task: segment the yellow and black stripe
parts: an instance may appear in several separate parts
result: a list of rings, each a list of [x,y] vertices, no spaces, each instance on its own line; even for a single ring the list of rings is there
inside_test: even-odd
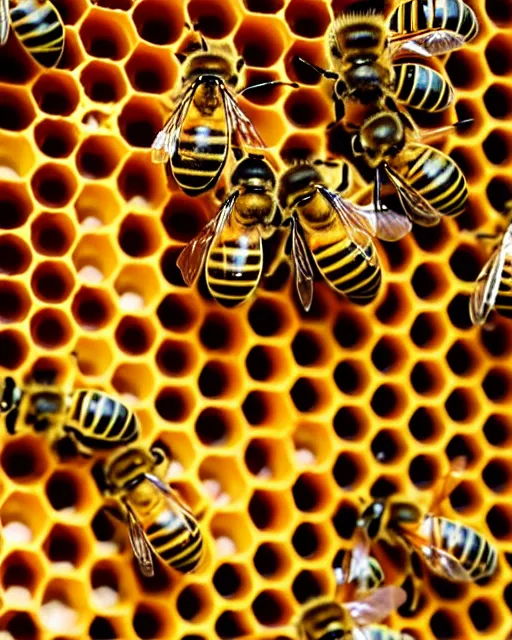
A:
[[[468,193],[466,181],[460,168],[450,157],[435,148],[419,143],[409,143],[406,148],[408,160],[401,169],[400,172],[409,186],[418,193],[442,215],[451,216],[456,216],[463,212],[468,198]]]
[[[156,521],[152,522],[145,530],[148,540],[154,551],[165,563],[181,573],[189,573],[197,567],[202,559],[203,549],[202,535],[196,521],[184,510],[181,513],[181,517],[177,518],[174,512],[166,509],[161,512]]]
[[[79,443],[92,449],[108,449],[133,442],[139,436],[139,424],[135,414],[119,401],[115,400],[105,393],[94,390],[77,390],[73,395],[68,421],[64,429],[68,432],[72,432]]]
[[[468,42],[478,34],[478,23],[475,13],[466,3],[461,0],[415,0],[408,0],[398,6],[390,16],[389,25],[390,30],[399,33],[412,33],[429,29],[447,29],[460,35]]]
[[[374,300],[379,290],[381,282],[381,270],[375,245],[371,242],[364,257],[356,245],[348,237],[343,240],[317,247],[312,252],[317,265],[324,277],[333,287],[355,303],[361,305],[366,305]]]
[[[261,242],[251,247],[242,247],[239,239],[235,241],[222,241],[213,245],[208,255],[206,263],[206,283],[211,294],[222,306],[233,307],[247,300],[256,289],[262,276],[263,266],[263,254]]]
[[[447,109],[453,98],[453,91],[448,81],[438,72],[423,65],[412,63],[394,65],[396,99],[401,102],[413,108],[430,112],[435,112]]]
[[[64,48],[64,26],[59,14],[53,4],[48,0],[41,3],[37,0],[21,0],[10,10],[10,20],[11,26],[19,40],[32,57],[41,65],[47,68],[55,67],[61,58]]]
[[[504,265],[499,288],[495,303],[495,309],[502,315],[508,318],[512,318],[512,257],[507,256]]]

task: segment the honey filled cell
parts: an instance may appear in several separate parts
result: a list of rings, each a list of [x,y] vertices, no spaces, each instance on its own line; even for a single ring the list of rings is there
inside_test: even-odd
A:
[[[423,501],[457,455],[469,459],[465,478],[443,506],[443,513],[481,531],[501,554],[497,574],[477,585],[454,585],[426,575],[419,610],[413,615],[393,615],[389,624],[419,640],[495,638],[507,640],[512,630],[512,538],[511,421],[508,408],[512,391],[511,324],[500,315],[486,328],[473,328],[467,306],[473,284],[492,247],[476,239],[475,232],[491,233],[505,225],[504,206],[512,196],[510,165],[512,142],[512,11],[504,0],[468,0],[481,25],[478,37],[454,53],[436,59],[435,68],[454,85],[455,102],[444,114],[417,116],[424,128],[472,118],[469,128],[452,132],[435,144],[460,165],[470,188],[466,212],[430,228],[417,226],[398,243],[377,242],[384,278],[378,297],[363,309],[338,295],[317,275],[311,312],[301,309],[290,268],[282,265],[245,305],[227,310],[213,301],[202,281],[188,288],[175,262],[182,249],[216,213],[222,193],[193,198],[180,191],[161,165],[152,164],[150,146],[169,114],[183,72],[176,54],[192,35],[184,23],[189,17],[209,43],[229,42],[245,60],[247,85],[276,80],[300,83],[300,88],[272,87],[246,93],[238,102],[267,144],[273,168],[279,174],[300,153],[324,160],[351,141],[327,126],[335,119],[329,82],[297,60],[299,56],[321,67],[329,64],[324,45],[331,14],[359,4],[346,0],[259,0],[207,1],[121,0],[55,0],[65,28],[65,51],[57,69],[38,68],[13,34],[0,50],[0,373],[22,381],[41,356],[51,357],[82,387],[102,389],[128,404],[139,416],[143,443],[161,445],[172,459],[170,479],[192,506],[207,505],[201,521],[206,557],[196,574],[181,576],[157,562],[153,579],[142,576],[133,558],[126,527],[108,515],[93,478],[96,460],[63,461],[35,435],[8,436],[3,427],[0,461],[1,587],[0,635],[10,639],[105,638],[182,640],[277,637],[311,595],[334,592],[331,565],[340,548],[349,548],[361,501],[394,494]],[[359,165],[353,170],[352,189],[359,188],[367,176]],[[227,168],[218,187],[229,188]],[[76,350],[77,370],[68,357]],[[362,4],[382,9],[383,1]]]

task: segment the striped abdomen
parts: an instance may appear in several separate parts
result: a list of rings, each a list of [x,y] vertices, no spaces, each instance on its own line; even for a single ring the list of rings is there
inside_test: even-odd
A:
[[[502,273],[498,294],[495,303],[495,307],[501,315],[512,319],[512,259],[507,256]]]
[[[423,65],[411,63],[393,65],[396,76],[395,87],[397,100],[413,108],[431,112],[440,111],[447,108],[453,99],[453,91],[450,85],[440,73]]]
[[[221,304],[227,307],[235,306],[247,300],[256,289],[262,276],[263,266],[263,254],[261,237],[255,242],[246,243],[247,236],[241,236],[238,240],[221,241],[213,244],[209,252],[206,262],[206,282],[211,295]]]
[[[138,421],[133,412],[120,402],[113,399],[105,393],[93,390],[77,390],[74,395],[65,430],[73,432],[78,442],[92,449],[106,449],[129,443],[135,440],[139,434],[139,426]]]
[[[12,28],[23,45],[34,59],[42,66],[49,68],[56,66],[61,58],[64,47],[64,27],[58,12],[50,1],[46,0],[41,3],[36,0],[21,0],[10,10],[10,19]]]
[[[323,598],[319,598],[311,602],[304,614],[299,624],[301,633],[300,638],[306,640],[334,640],[343,639],[347,640],[352,637],[350,631],[353,625],[346,610],[335,602]]]
[[[455,32],[464,37],[468,42],[478,34],[478,22],[473,10],[461,0],[409,0],[399,5],[390,17],[389,26],[390,30],[399,33],[412,33],[426,29],[445,29]]]
[[[381,281],[381,271],[374,243],[369,246],[367,254],[363,256],[356,246],[347,238],[342,240],[314,248],[312,252],[319,269],[325,279],[337,290],[346,296],[353,302],[360,305],[366,305],[374,300],[378,292]],[[376,264],[370,264],[371,259]]]
[[[468,193],[466,181],[458,165],[447,155],[432,147],[417,143],[411,143],[407,145],[405,153],[409,158],[400,172],[410,186],[428,201],[439,213],[449,216],[456,216],[463,212],[468,198]]]
[[[470,579],[475,581],[491,575],[495,571],[497,564],[497,553],[495,548],[480,534],[470,527],[443,517],[433,517],[431,525],[433,527],[432,538],[437,546],[457,559],[468,574]]]
[[[145,527],[145,533],[155,553],[167,564],[183,574],[193,571],[198,565],[203,555],[203,543],[201,533],[196,521],[185,511],[181,511],[181,518],[177,517],[175,512],[168,509],[163,509],[153,522]]]

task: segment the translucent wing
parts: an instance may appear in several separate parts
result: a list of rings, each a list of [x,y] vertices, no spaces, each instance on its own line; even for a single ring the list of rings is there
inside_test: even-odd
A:
[[[472,577],[455,557],[449,553],[436,547],[430,546],[423,546],[421,550],[422,555],[429,566],[435,573],[449,580],[456,582],[467,582],[472,581]]]
[[[225,200],[216,217],[207,224],[202,230],[183,250],[180,254],[177,260],[177,265],[181,272],[185,283],[190,286],[194,282],[202,268],[207,253],[212,242],[222,231],[233,210],[239,192],[235,191]]]
[[[152,144],[152,161],[155,163],[163,163],[169,160],[175,153],[180,136],[182,127],[185,120],[194,95],[199,82],[195,82],[185,91],[177,107],[165,124],[162,130],[159,131]]]
[[[128,517],[128,525],[129,537],[134,554],[140,568],[142,574],[147,577],[152,577],[154,574],[154,569],[151,549],[143,529],[129,505],[125,504]]]
[[[250,120],[243,112],[238,105],[236,99],[225,86],[222,87],[222,94],[225,108],[231,132],[235,134],[239,143],[244,146],[259,148],[265,148],[266,146],[259,134]]]
[[[442,215],[433,207],[415,190],[410,187],[402,176],[386,163],[384,166],[389,179],[393,183],[405,212],[412,221],[422,226],[434,226],[440,222]]]
[[[399,34],[390,38],[391,54],[393,58],[399,55],[412,53],[426,57],[436,56],[445,54],[460,48],[464,45],[465,41],[464,37],[452,31],[444,29],[438,29],[434,30],[428,30],[412,34]]]
[[[402,588],[395,586],[387,586],[378,589],[364,599],[344,604],[356,624],[362,626],[381,621],[403,604],[406,600],[406,593]]]
[[[0,0],[0,46],[5,44],[7,40],[9,32],[9,0]]]
[[[313,284],[314,276],[309,257],[308,250],[301,235],[300,235],[296,219],[292,217],[292,257],[295,273],[295,282],[298,295],[304,310],[309,311],[313,300],[314,282]]]
[[[158,477],[151,474],[145,474],[146,479],[150,481],[166,498],[166,505],[169,510],[178,521],[180,521],[184,528],[193,534],[194,530],[191,523],[185,514],[189,514],[189,517],[193,517],[189,509],[182,501],[177,493],[169,486],[160,480]]]
[[[512,252],[512,244],[510,233],[507,232],[502,242],[480,273],[476,281],[475,288],[471,296],[469,308],[471,321],[476,325],[484,324],[495,303],[498,293],[506,259]]]

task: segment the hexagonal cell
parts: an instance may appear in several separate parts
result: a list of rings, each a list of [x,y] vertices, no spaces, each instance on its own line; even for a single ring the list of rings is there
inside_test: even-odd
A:
[[[64,262],[52,261],[46,261],[40,263],[33,272],[31,280],[31,288],[34,294],[41,300],[48,303],[60,303],[67,299],[71,294],[74,287],[74,280],[72,272]]]
[[[107,559],[96,563],[92,569],[90,577],[92,592],[92,600],[96,608],[103,610],[114,608],[118,606],[122,598],[122,592],[127,587],[122,587],[123,578],[122,574],[123,570],[122,564],[111,559]]]
[[[198,624],[208,618],[212,611],[213,607],[213,602],[208,588],[204,585],[189,585],[183,589],[178,596],[176,605],[178,614],[184,620]]]
[[[190,295],[176,294],[168,294],[161,302],[157,310],[157,314],[161,324],[166,329],[172,331],[181,333],[189,331],[198,320],[198,309],[194,299]]]
[[[286,42],[282,24],[279,20],[269,16],[262,16],[250,15],[244,21],[235,34],[234,41],[236,47],[243,57],[247,65],[253,67],[271,67],[282,57],[286,46]]]
[[[79,223],[85,229],[91,228],[92,229],[112,223],[118,217],[121,212],[121,204],[110,188],[100,184],[86,184],[83,188],[74,205]]]
[[[242,342],[244,338],[238,330],[232,313],[228,311],[216,310],[206,314],[199,331],[199,339],[203,348],[207,351],[214,351],[225,354],[232,353],[239,353],[242,348]]]
[[[287,7],[285,14],[285,19],[292,32],[300,37],[309,38],[318,38],[325,34],[330,22],[330,15],[326,5],[319,5],[312,0],[291,0]]]
[[[420,407],[414,412],[409,421],[409,429],[414,438],[420,442],[431,442],[437,440],[443,434],[444,430],[443,419],[435,408],[431,407]]]
[[[237,413],[227,408],[216,408],[210,407],[201,411],[196,420],[195,427],[195,433],[202,444],[209,447],[214,446],[225,447],[235,443],[240,437],[242,428],[240,422],[240,418]]]
[[[172,6],[161,0],[145,0],[144,2],[137,5],[133,11],[132,18],[136,29],[141,39],[156,45],[168,45],[176,41],[181,35],[186,18],[180,8]]]
[[[65,117],[70,116],[76,109],[79,103],[80,97],[79,91],[74,78],[66,72],[53,70],[45,72],[39,76],[32,88],[32,92],[36,102],[40,110],[50,115]]]
[[[260,390],[255,390],[248,393],[242,405],[242,410],[246,420],[250,425],[255,426],[276,427],[279,425],[287,424],[292,406],[290,400],[281,393],[277,393]]]
[[[274,532],[285,530],[292,520],[294,514],[294,510],[289,496],[281,491],[274,491],[258,489],[253,494],[249,502],[248,509],[249,515],[253,523],[259,531]]]
[[[183,288],[187,287],[180,269],[177,264],[177,260],[182,250],[182,247],[174,247],[169,248],[162,254],[160,262],[160,269],[162,274],[166,281],[174,287],[179,287]],[[205,291],[207,299],[211,297],[209,292]]]
[[[93,285],[97,285],[110,277],[117,265],[117,256],[111,240],[108,236],[93,234],[87,234],[82,236],[75,248],[72,255],[72,259],[77,275],[78,279],[87,284]]]
[[[137,606],[132,619],[132,625],[137,637],[143,640],[164,639],[172,637],[174,630],[168,612],[168,608],[155,602],[140,602]]]
[[[229,557],[230,561],[235,554],[245,554],[253,545],[254,537],[253,532],[245,515],[237,512],[223,513],[218,512],[213,515],[209,526],[211,534],[215,542],[216,552],[217,558]]]
[[[49,525],[49,516],[39,496],[35,495],[33,491],[28,492],[14,491],[3,504],[0,510],[0,519],[2,523],[2,535],[5,546],[11,545],[18,550],[29,545],[45,533]]]
[[[362,393],[369,383],[369,378],[366,370],[358,360],[347,359],[338,364],[334,372],[334,381],[341,392],[348,395],[356,395]]]
[[[218,617],[215,626],[215,631],[219,638],[228,638],[243,637],[247,635],[249,629],[246,612],[238,612],[227,610]],[[192,640],[199,640],[193,637]],[[200,640],[204,640],[201,637]]]
[[[353,406],[344,406],[339,409],[334,418],[333,423],[334,430],[337,436],[343,440],[360,440],[364,438],[369,428],[369,423],[367,415],[361,408]]]
[[[108,293],[98,288],[94,288],[82,286],[74,297],[72,305],[72,312],[75,319],[81,328],[87,331],[95,331],[105,326],[112,321],[115,311],[113,304]]]
[[[32,201],[25,185],[0,181],[1,194],[0,199],[0,229],[5,230],[9,230],[23,226],[27,220],[33,209]]]
[[[57,349],[69,343],[73,336],[73,327],[66,313],[58,309],[43,309],[32,316],[30,323],[30,333],[34,342],[45,349]]]
[[[495,504],[489,511],[486,518],[487,525],[492,534],[496,539],[510,541],[512,537],[512,510],[509,505],[501,504]]]
[[[110,342],[100,338],[94,338],[87,336],[80,336],[75,346],[75,351],[77,355],[77,364],[80,371],[83,375],[90,376],[99,376],[105,373],[110,367],[113,361],[113,354],[111,349]]]
[[[425,262],[416,269],[413,275],[411,283],[418,298],[423,299],[437,299],[443,296],[448,288],[449,284],[445,276],[444,271],[439,264]]]
[[[481,359],[475,348],[470,341],[461,339],[456,341],[449,350],[446,355],[446,359],[451,370],[458,376],[471,376],[481,364]]]
[[[29,603],[38,590],[45,577],[45,568],[42,563],[40,558],[34,552],[25,551],[15,551],[10,554],[3,560],[0,572],[0,577],[5,605],[17,608],[21,605]]]
[[[119,308],[125,312],[135,313],[137,311],[141,311],[151,307],[160,294],[160,283],[155,270],[153,266],[147,265],[136,264],[125,266],[119,274],[114,284],[115,289],[119,297]]]
[[[115,335],[117,343],[121,350],[132,355],[140,355],[146,352],[151,348],[156,336],[155,328],[149,320],[145,319],[127,316],[123,318],[116,329]]]
[[[10,276],[22,274],[29,268],[32,259],[30,247],[25,241],[13,234],[3,234],[0,238],[0,274]]]
[[[315,572],[307,570],[302,570],[296,576],[292,584],[292,592],[295,599],[299,604],[304,604],[310,600],[321,596],[328,591],[329,584],[325,578],[325,574],[323,575],[319,572]]]
[[[191,391],[188,387],[164,387],[159,393],[155,401],[155,407],[158,414],[165,420],[171,422],[183,422],[188,418],[194,406],[194,397]]]
[[[219,39],[229,35],[237,25],[238,17],[234,6],[228,5],[220,0],[191,0],[188,6],[188,14],[193,24],[197,24],[200,31],[205,37]]]
[[[264,337],[275,336],[286,332],[290,321],[289,309],[280,304],[276,304],[278,300],[273,300],[261,298],[257,298],[253,303],[249,310],[248,317],[250,325],[255,334]]]
[[[410,373],[410,380],[412,387],[417,394],[427,396],[435,396],[440,394],[446,384],[446,378],[443,370],[436,361],[417,361]]]
[[[17,484],[35,482],[46,474],[51,464],[47,449],[40,446],[40,441],[34,436],[28,434],[21,437],[16,438],[5,443],[1,453],[0,463],[6,476],[13,479]]]
[[[53,570],[65,571],[69,571],[82,565],[91,551],[91,546],[89,536],[87,536],[82,528],[57,523],[53,527],[47,537],[43,545],[43,551],[51,564]]]
[[[413,484],[419,488],[424,488],[431,487],[439,476],[440,475],[438,459],[431,455],[425,455],[421,454],[414,457],[409,464],[409,477]]]
[[[486,598],[480,598],[472,602],[469,608],[469,616],[474,627],[480,633],[487,633],[498,630],[503,627],[503,618],[500,611],[497,607],[494,599]]]
[[[387,374],[394,373],[402,369],[408,357],[408,354],[404,347],[403,341],[393,336],[384,336],[377,342],[372,351],[371,356],[372,362],[376,369],[382,373]]]
[[[324,126],[332,120],[332,106],[325,98],[314,89],[300,89],[292,91],[285,102],[284,109],[289,122],[296,127],[305,128],[316,128],[322,125]]]
[[[218,567],[213,576],[213,585],[218,593],[224,598],[230,600],[242,599],[247,596],[251,588],[252,581],[250,572],[244,564],[238,563],[223,563]]]
[[[256,345],[250,350],[245,361],[245,367],[250,377],[254,380],[261,381],[276,382],[279,380],[286,380],[292,364],[288,354],[281,348],[273,347],[266,345]]]
[[[399,431],[394,429],[381,429],[372,440],[370,448],[375,459],[382,464],[386,464],[395,463],[403,457],[407,448],[406,442]]]
[[[504,76],[509,74],[510,70],[512,70],[512,53],[510,55],[506,40],[501,34],[493,37],[487,45],[485,52],[485,56],[488,65],[492,73],[497,76]]]
[[[245,496],[245,485],[242,472],[236,459],[231,456],[223,456],[217,455],[205,458],[199,468],[199,477],[203,485],[204,490],[209,495],[211,503],[221,508],[234,502]]]
[[[125,153],[126,149],[125,145],[120,141],[112,136],[90,136],[82,143],[77,152],[75,160],[78,171],[82,177],[93,180],[105,178],[111,175],[115,170],[121,161]]]
[[[204,366],[199,375],[198,382],[198,388],[201,394],[207,398],[223,398],[237,396],[242,390],[243,379],[236,367],[235,363],[218,360],[210,360]]]
[[[411,327],[410,334],[413,343],[417,346],[423,349],[434,349],[444,341],[446,334],[445,326],[437,314],[429,312],[423,312],[416,317]]]
[[[252,610],[257,620],[262,624],[270,626],[274,626],[282,624],[289,619],[292,613],[292,609],[288,600],[281,591],[267,589],[259,594],[252,604]]]
[[[27,138],[15,132],[4,132],[0,130],[0,175],[2,178],[13,179],[24,178],[33,169],[35,162],[35,155],[33,147]],[[12,154],[12,146],[15,141],[17,145],[17,154]]]
[[[367,474],[367,470],[366,465],[360,457],[350,452],[344,452],[338,456],[333,468],[333,476],[336,483],[346,491],[351,491],[361,484]]]
[[[292,470],[292,462],[290,458],[288,448],[283,440],[278,438],[254,438],[249,443],[245,451],[244,461],[246,466],[250,473],[258,479],[268,482],[272,480],[277,481],[288,478]]]
[[[43,637],[42,636],[35,622],[31,613],[20,611],[7,611],[0,619],[0,627],[7,635],[8,640],[39,640]]]
[[[497,130],[493,130],[483,142],[482,147],[486,157],[491,164],[499,165],[510,162],[510,141],[504,131]]]
[[[0,100],[0,128],[12,131],[21,131],[27,128],[31,124],[35,117],[34,105],[29,94],[25,88],[11,86],[8,91],[4,91]]]
[[[512,384],[512,377],[507,369],[495,367],[489,370],[482,383],[482,387],[486,395],[492,402],[497,403],[506,402],[509,397]]]
[[[105,61],[99,61],[95,60],[88,63],[84,68],[81,73],[80,79],[85,93],[92,101],[102,103],[112,103],[121,101],[126,94],[127,86],[125,77],[121,69],[116,64]]]
[[[178,74],[178,70],[175,58],[170,51],[148,45],[141,42],[132,54],[125,67],[127,76],[132,86],[136,91],[144,93],[161,94],[167,93],[175,84]]]
[[[308,472],[300,474],[292,488],[292,495],[296,506],[299,511],[306,513],[313,513],[318,512],[325,508],[332,490],[330,482],[330,475]]]
[[[181,242],[189,242],[200,232],[209,219],[209,214],[203,202],[181,193],[171,193],[171,197],[162,214],[162,223],[169,237],[173,240]]]
[[[298,411],[302,413],[308,413],[321,412],[330,400],[328,391],[325,387],[323,381],[311,378],[301,377],[294,384],[290,391],[290,395],[293,403]]]
[[[506,446],[512,438],[512,421],[509,416],[502,414],[492,414],[486,421],[483,427],[483,432],[488,443],[496,447],[500,448],[504,445]]]
[[[131,406],[146,399],[149,394],[153,392],[155,381],[151,369],[144,364],[130,364],[126,363],[117,367],[112,378],[112,385],[119,395],[121,400]],[[179,411],[185,411],[181,407]],[[178,408],[174,409],[178,412]]]
[[[167,189],[163,174],[156,166],[149,163],[145,154],[137,154],[133,153],[125,163],[117,179],[119,192],[129,206],[144,209],[150,209],[152,212],[160,207],[167,197]]]
[[[0,366],[10,370],[13,370],[17,368],[23,363],[27,356],[28,352],[28,345],[23,333],[16,330],[6,329],[8,330],[0,331]]]
[[[54,578],[47,585],[43,595],[40,613],[40,619],[42,627],[53,634],[66,633],[75,634],[80,631],[86,616],[83,604],[86,600],[85,588],[81,582],[65,578]]]
[[[371,336],[371,329],[366,320],[361,310],[350,307],[342,311],[337,317],[333,330],[334,337],[343,349],[356,349],[365,345]]]
[[[116,60],[123,60],[131,51],[136,41],[136,37],[129,17],[118,12],[113,22],[109,10],[94,8],[88,14],[80,28],[80,37],[87,53],[94,58],[102,58]]]
[[[497,119],[507,119],[512,113],[512,89],[507,85],[497,82],[489,87],[483,95],[483,99],[485,107],[490,116]]]
[[[505,209],[505,205],[510,198],[512,193],[512,189],[507,179],[501,176],[496,176],[489,181],[486,190],[486,195],[489,202],[494,209],[499,212],[503,212]]]
[[[253,104],[267,106],[274,104],[290,90],[288,87],[276,85],[264,86],[253,88],[257,85],[281,80],[279,74],[275,71],[263,69],[251,69],[247,68],[245,75],[244,91],[243,98]]]
[[[160,229],[157,221],[149,216],[145,215],[129,214],[123,221],[120,227],[118,238],[119,245],[124,252],[131,257],[138,258],[149,256],[156,252],[160,246]]]
[[[78,142],[78,132],[76,128],[73,124],[59,120],[45,119],[36,126],[34,132],[34,139],[39,149],[46,155],[53,158],[66,158],[73,152]]]
[[[0,280],[0,324],[9,324],[15,322],[21,322],[27,315],[31,306],[31,300],[26,288],[23,284],[9,280]]]
[[[66,166],[53,163],[40,166],[33,176],[31,182],[32,191],[35,197],[42,205],[54,208],[60,208],[66,206],[75,194],[77,187],[77,182],[74,174]]]
[[[83,473],[73,471],[71,468],[62,468],[53,472],[46,483],[45,490],[47,498],[54,511],[66,517],[88,510],[91,506],[91,492],[94,492],[90,481],[85,479]]]
[[[158,132],[161,128],[161,114],[152,99],[134,96],[125,105],[118,119],[119,130],[125,141],[133,147],[150,148]]]

